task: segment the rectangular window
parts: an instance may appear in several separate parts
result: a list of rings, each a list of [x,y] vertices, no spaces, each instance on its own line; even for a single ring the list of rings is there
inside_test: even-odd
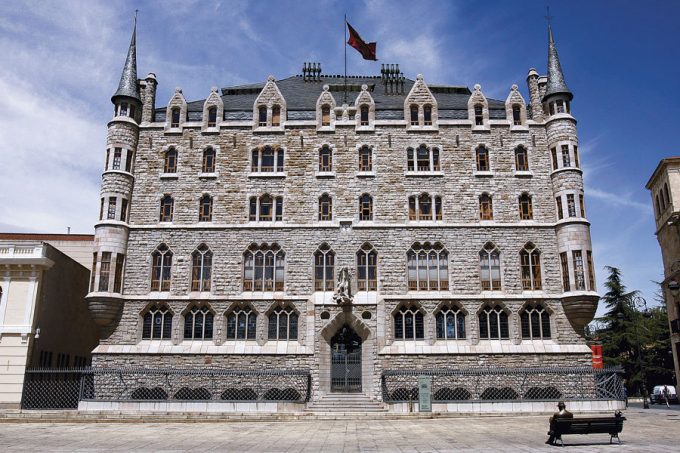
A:
[[[575,144],[573,147],[574,159],[574,165],[576,168],[580,168],[579,158],[578,153],[578,148]]]
[[[519,106],[517,105],[513,105],[512,109],[513,117],[513,124],[516,125],[521,125],[521,111]]]
[[[131,172],[131,169],[133,157],[133,151],[131,150],[127,150],[126,160],[125,169],[126,172]]]
[[[488,152],[485,148],[479,148],[476,153],[477,167],[477,171],[489,171],[489,167]]]
[[[110,151],[110,149],[107,149],[106,154],[105,171],[109,169]]]
[[[107,214],[107,219],[111,219],[115,220],[116,212],[116,198],[114,197],[109,197],[109,200]]]
[[[269,197],[264,196],[260,198],[259,207],[259,221],[272,221],[273,217],[272,208],[273,210],[272,202],[274,201]]]
[[[283,198],[282,197],[278,197],[276,198],[275,215],[275,221],[282,221],[283,202]]]
[[[414,171],[415,169],[414,151],[412,148],[408,148],[407,151],[407,165],[408,171]]]
[[[178,108],[173,108],[171,111],[171,128],[175,128],[179,127],[180,117],[180,109]]]
[[[575,199],[574,194],[567,194],[567,198],[568,216],[571,217],[576,217],[576,212]]]
[[[368,126],[369,124],[369,108],[366,106],[362,106],[360,112],[360,125],[363,126]]]
[[[120,148],[115,148],[114,151],[114,155],[113,159],[112,168],[114,170],[120,170],[121,165],[122,153],[122,149]]]
[[[362,147],[359,153],[359,171],[363,172],[367,172],[372,171],[372,151],[366,147]]]
[[[103,220],[104,201],[104,198],[101,198],[100,207],[100,212],[99,219],[102,220]]]
[[[267,126],[267,108],[264,106],[260,106],[258,110],[258,125],[261,126]]]
[[[432,161],[432,171],[440,171],[439,152],[440,151],[436,148],[431,149]]]
[[[322,118],[321,123],[322,121],[322,126],[330,126],[331,122],[330,113],[330,107],[328,106],[323,106],[322,109]]]
[[[566,252],[562,252],[564,253],[560,253],[560,260],[561,264],[562,276],[563,291],[567,292],[571,290],[569,272],[568,257]]]
[[[418,108],[415,104],[410,107],[410,121],[411,125],[416,126],[419,124],[418,115]]]
[[[101,292],[108,292],[109,286],[110,267],[111,261],[111,252],[102,252],[100,267],[99,281],[99,285],[98,290]]]
[[[557,152],[555,147],[551,148],[552,162],[553,166],[553,170],[557,170],[558,169],[558,165]]]
[[[208,111],[208,122],[207,127],[216,127],[217,113],[217,108],[215,107],[210,107]]]
[[[207,173],[215,173],[215,155],[214,151],[210,150],[206,150],[203,155],[203,165],[202,172]]]
[[[492,200],[490,196],[483,195],[480,199],[480,220],[493,220]]]
[[[529,170],[528,166],[527,155],[526,151],[522,150],[518,150],[515,154],[516,160],[516,170],[519,171],[527,171]]]
[[[563,218],[563,209],[562,200],[561,196],[557,196],[559,197],[556,197],[557,210],[558,220],[562,220]]]
[[[331,199],[330,197],[322,196],[319,201],[319,221],[328,221],[332,220]]]
[[[272,107],[272,126],[280,126],[281,118],[281,108],[277,105]]]
[[[409,197],[409,220],[417,220],[417,215],[416,198],[416,196]]]
[[[587,261],[588,273],[589,289],[592,291],[596,291],[595,280],[594,268],[592,256],[592,251],[587,251]]]
[[[550,104],[549,102],[549,112],[551,116],[555,114],[555,104],[551,102]]]
[[[121,293],[122,280],[124,260],[124,254],[117,253],[116,257],[116,261],[114,275],[114,284],[113,291],[117,293]]]
[[[90,291],[92,292],[94,291],[94,287],[96,272],[97,256],[97,252],[93,252],[93,261],[91,274],[90,279]]]
[[[483,119],[483,106],[478,104],[474,106],[475,118],[475,124],[479,126],[484,124]]]
[[[284,170],[284,153],[283,149],[278,148],[276,151],[276,167],[275,171],[278,172],[283,172]]]
[[[256,221],[257,219],[257,199],[256,197],[252,197],[250,198],[249,207],[249,221]]]
[[[580,212],[582,218],[585,218],[586,216],[585,211],[584,198],[583,194],[579,194],[579,198]]]
[[[585,285],[584,270],[582,252],[581,250],[576,250],[571,253],[573,253],[575,286],[575,290],[585,290]]]
[[[564,103],[562,100],[558,100],[557,102],[556,100],[556,112],[559,113],[565,113],[565,110]]]
[[[435,196],[435,220],[441,220],[443,219],[442,206],[442,198],[437,196],[436,198]]]
[[[124,198],[123,198],[121,202],[121,207],[120,220],[124,222],[125,222],[127,218],[128,200]]]
[[[571,165],[569,151],[569,146],[567,145],[563,145],[561,146],[562,154],[562,159],[563,167],[570,167]]]
[[[319,172],[332,172],[332,154],[331,150],[327,147],[323,147],[320,151],[319,156]]]

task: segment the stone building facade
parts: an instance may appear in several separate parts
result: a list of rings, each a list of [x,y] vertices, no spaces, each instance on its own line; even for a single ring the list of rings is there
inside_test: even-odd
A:
[[[382,372],[393,369],[543,366],[588,366],[592,357],[582,332],[595,313],[597,301],[589,226],[583,203],[583,182],[575,120],[570,111],[571,93],[565,84],[551,31],[547,77],[532,69],[527,73],[528,103],[514,84],[504,102],[487,98],[478,84],[473,87],[428,84],[422,75],[409,80],[393,65],[383,66],[380,75],[343,77],[322,74],[320,64],[305,64],[301,75],[238,87],[213,88],[205,100],[187,101],[178,87],[166,107],[156,107],[157,76],[138,79],[134,33],[118,91],[111,97],[116,110],[108,126],[99,220],[96,227],[89,305],[102,337],[93,354],[95,366],[188,367],[310,369],[313,400],[333,391],[359,391],[380,401]],[[351,304],[336,304],[338,274],[349,270]],[[352,356],[355,362],[343,369],[338,362]]]

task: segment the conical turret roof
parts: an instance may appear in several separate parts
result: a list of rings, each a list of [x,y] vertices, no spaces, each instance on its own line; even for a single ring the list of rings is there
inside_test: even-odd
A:
[[[119,96],[123,96],[135,99],[141,102],[138,87],[136,53],[136,17],[134,27],[134,28],[126,59],[121,76],[118,88],[114,95],[112,96],[112,100]]]
[[[548,78],[546,90],[543,98],[544,100],[550,96],[557,94],[564,94],[568,96],[569,100],[573,99],[573,95],[566,84],[560,63],[558,53],[555,44],[551,27],[549,24],[549,43],[548,62],[547,66],[548,72]]]

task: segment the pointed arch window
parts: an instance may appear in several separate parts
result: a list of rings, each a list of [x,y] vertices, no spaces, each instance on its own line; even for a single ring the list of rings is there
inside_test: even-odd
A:
[[[394,314],[394,330],[395,340],[415,340],[424,339],[424,316],[421,310],[415,306],[402,305]]]
[[[333,171],[333,166],[332,151],[330,147],[324,144],[319,151],[319,165],[318,172],[329,172]]]
[[[314,271],[315,291],[333,291],[335,282],[334,272],[335,258],[335,254],[328,244],[324,243],[317,250],[314,254]]]
[[[370,147],[363,145],[359,150],[359,172],[368,172],[372,171],[372,151]]]
[[[246,305],[244,306],[238,306],[231,310],[227,315],[227,319],[226,340],[252,340],[256,339],[257,314],[255,312],[250,306]]]
[[[369,221],[373,220],[373,200],[371,196],[367,194],[363,194],[359,200],[359,220],[364,221]]]
[[[324,104],[321,108],[321,125],[324,126],[330,126],[331,124],[330,106],[326,104]]]
[[[203,173],[214,173],[216,166],[216,154],[215,150],[211,146],[203,151],[202,170]]]
[[[176,149],[172,148],[165,152],[164,161],[164,173],[177,173],[177,160],[178,154]]]
[[[272,108],[272,127],[276,127],[281,125],[281,107],[278,105],[274,105]]]
[[[476,161],[477,171],[486,172],[490,170],[489,159],[489,153],[488,149],[484,146],[479,146],[476,150]]]
[[[362,104],[360,108],[360,125],[363,126],[368,126],[369,124],[369,109],[368,105],[364,104]]]
[[[532,197],[527,193],[523,193],[519,198],[519,214],[520,220],[529,220],[533,219]]]
[[[178,128],[180,124],[180,109],[179,107],[175,107],[171,109],[171,128]]]
[[[523,309],[520,315],[522,338],[525,339],[536,339],[540,340],[545,339],[550,339],[551,335],[550,316],[542,304],[537,304],[535,305],[529,305]]]
[[[489,242],[484,247],[479,253],[480,259],[480,277],[482,290],[486,291],[491,290],[501,290],[500,253],[493,243]]]
[[[244,253],[244,270],[243,291],[263,291],[267,292],[284,290],[285,254],[276,243],[270,246],[264,244],[259,246],[254,244]]]
[[[509,333],[508,314],[499,306],[485,305],[479,313],[479,329],[480,339],[509,339]]]
[[[465,326],[465,314],[460,308],[454,305],[444,305],[436,314],[435,318],[436,326],[436,333],[437,339],[447,340],[466,339]]]
[[[479,202],[480,220],[493,220],[493,203],[491,195],[487,193],[483,193],[479,198]]]
[[[174,204],[174,200],[171,195],[166,195],[161,199],[160,206],[160,211],[159,222],[172,222],[173,218]]]
[[[443,291],[448,290],[449,286],[448,277],[448,253],[441,243],[430,244],[429,242],[422,244],[415,242],[407,253],[408,281],[408,288],[412,291]]]
[[[262,105],[258,107],[258,126],[267,126],[267,107],[263,105]]]
[[[217,107],[213,106],[208,109],[208,116],[207,127],[216,127],[217,121]]]
[[[214,315],[207,306],[199,307],[195,305],[185,314],[184,325],[184,339],[195,340],[207,340],[213,338]]]
[[[533,243],[527,243],[524,248],[520,251],[521,275],[522,286],[523,290],[541,290],[542,286],[541,271],[540,252]]]
[[[298,320],[299,316],[292,307],[287,306],[285,307],[278,307],[273,310],[269,316],[268,325],[268,340],[296,340],[298,336]]]
[[[359,291],[377,291],[377,251],[368,243],[364,243],[356,255],[357,265],[357,286]]]
[[[211,287],[211,275],[213,254],[206,244],[201,244],[192,254],[192,280],[191,291],[210,291]]]
[[[318,221],[332,221],[332,198],[328,194],[324,193],[319,199],[319,206]]]
[[[211,196],[206,194],[201,197],[199,204],[199,222],[208,222],[212,221],[213,200]]]
[[[529,171],[528,154],[526,148],[522,146],[518,146],[515,150],[515,161],[516,171]]]
[[[142,339],[171,339],[172,323],[173,315],[166,305],[160,305],[148,309],[143,318]]]
[[[160,244],[152,254],[152,266],[151,291],[169,291],[171,282],[171,271],[173,254],[166,244]]]

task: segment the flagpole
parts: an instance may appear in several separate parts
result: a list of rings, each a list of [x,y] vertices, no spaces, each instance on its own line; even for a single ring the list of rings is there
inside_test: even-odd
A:
[[[344,30],[344,99],[343,104],[347,103],[347,26],[346,13],[344,16],[344,22],[343,26]]]

